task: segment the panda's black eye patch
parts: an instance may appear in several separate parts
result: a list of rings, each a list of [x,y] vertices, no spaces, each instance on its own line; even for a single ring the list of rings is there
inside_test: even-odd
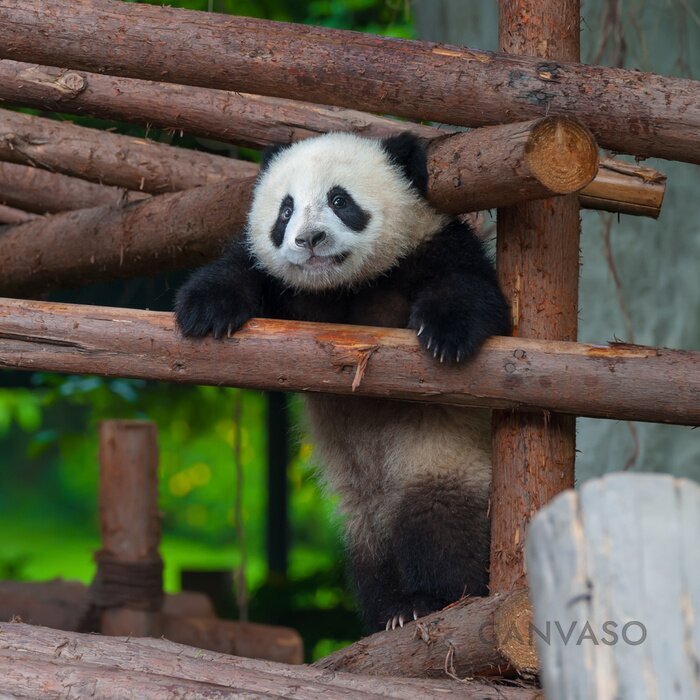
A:
[[[271,239],[275,247],[279,248],[282,244],[287,225],[293,214],[294,208],[294,201],[291,195],[287,195],[282,201],[279,210],[277,219],[270,233]]]
[[[335,186],[328,191],[327,198],[329,205],[339,219],[349,228],[356,232],[360,232],[366,228],[372,216],[360,207],[351,195],[343,188],[339,186]]]

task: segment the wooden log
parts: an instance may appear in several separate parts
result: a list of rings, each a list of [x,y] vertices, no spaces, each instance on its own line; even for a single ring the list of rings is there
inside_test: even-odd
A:
[[[102,546],[96,557],[98,568],[92,591],[92,600],[102,611],[100,627],[103,634],[118,636],[160,636],[162,632],[161,610],[163,597],[162,584],[162,563],[159,552],[160,536],[160,520],[158,508],[158,464],[157,427],[153,422],[130,420],[110,420],[102,422],[100,429],[100,477],[99,506]]]
[[[202,264],[219,255],[234,233],[241,230],[245,224],[254,178],[241,178],[182,192],[160,195],[127,207],[101,207],[57,214],[37,222],[31,222],[5,231],[0,239],[0,257],[3,261],[3,273],[0,277],[0,293],[18,295],[40,294],[49,290],[78,286],[111,279],[148,275]]]
[[[540,691],[532,688],[499,686],[472,681],[457,683],[451,680],[389,678],[366,677],[347,673],[329,673],[323,670],[234,657],[154,639],[128,639],[63,632],[15,623],[0,623],[0,695],[50,698],[81,697],[117,698],[136,697],[144,699],[170,697],[233,699],[247,698],[292,697],[298,700],[344,700],[352,698],[395,698],[413,700],[417,697],[454,697],[484,700],[534,700],[541,697]]]
[[[579,491],[567,490],[546,507],[532,520],[527,541],[528,576],[532,587],[535,638],[542,663],[542,676],[546,697],[609,700],[616,698],[694,700],[700,696],[700,666],[697,659],[700,646],[700,549],[697,545],[697,534],[700,530],[700,486],[692,481],[659,474],[618,474],[586,482]]]
[[[650,167],[614,159],[603,159],[599,164],[599,169],[595,178],[579,195],[579,205],[587,208],[654,218],[658,218],[664,198],[666,183],[666,176]]]
[[[603,346],[520,338],[491,338],[476,359],[465,365],[445,366],[421,350],[414,332],[407,330],[253,319],[230,339],[182,339],[174,327],[172,314],[137,310],[0,299],[0,368],[130,377],[174,382],[299,391],[311,391],[490,407],[557,411],[586,416],[695,425],[700,424],[700,353],[622,344]]]
[[[700,163],[700,85],[697,81],[533,57],[509,56],[460,47],[382,37],[337,30],[155,6],[106,0],[0,0],[0,58],[155,80],[287,98],[472,127],[526,120],[546,115],[572,116],[587,124],[602,147],[643,157],[651,156]]]
[[[502,289],[511,306],[513,336],[574,341],[577,337],[580,227],[578,197],[570,196],[499,209],[497,216],[497,272]],[[525,586],[524,544],[526,527],[536,510],[558,493],[574,484],[575,441],[575,416],[549,413],[496,412],[493,416],[490,593],[507,592]],[[528,53],[547,59],[579,61],[580,0],[499,0],[499,49],[513,53]]]
[[[122,188],[100,185],[77,178],[29,166],[12,163],[0,162],[0,201],[29,212],[44,214],[100,206],[122,206],[148,197],[147,193],[132,191]]]
[[[105,184],[152,193],[176,191],[206,184],[216,183],[230,177],[254,175],[257,171],[255,164],[187,149],[176,148],[167,145],[35,116],[18,112],[0,111],[0,160],[31,165]]]
[[[212,603],[205,594],[190,592],[166,595],[163,602],[161,632],[163,637],[172,641],[213,651],[250,658],[265,659],[282,663],[299,664],[303,663],[303,643],[297,631],[284,627],[216,619]],[[19,620],[30,624],[68,631],[80,631],[90,607],[90,595],[88,587],[80,583],[58,580],[44,582],[24,582],[0,581],[0,621]]]
[[[491,208],[494,198],[493,193],[497,192],[502,207],[526,200],[539,199],[555,194],[576,192],[592,181],[598,169],[598,152],[593,137],[583,125],[567,119],[549,117],[539,121],[485,128],[436,140],[431,145],[429,152],[429,200],[439,210],[454,214]]]
[[[5,205],[6,204],[0,204],[0,224],[15,225],[29,222],[37,219],[38,216],[29,212]]]
[[[453,132],[451,128],[439,128],[381,117],[358,111],[270,97],[119,77],[5,60],[0,60],[0,99],[23,106],[54,110],[169,128],[250,147],[260,148],[275,143],[286,143],[332,131],[351,131],[365,136],[384,137],[403,131],[409,131],[426,140],[438,139]],[[658,217],[664,191],[664,176],[649,168],[609,159],[601,164],[596,178],[580,192],[581,206],[644,216]],[[480,178],[496,175],[482,166],[479,174]],[[442,167],[448,166],[447,181],[452,167],[447,161]],[[488,155],[477,150],[479,160]]]
[[[353,673],[382,676],[399,675],[403,677],[444,677],[446,668],[459,677],[474,676],[509,676],[514,674],[531,675],[537,672],[537,658],[531,633],[532,613],[526,591],[519,591],[514,593],[483,598],[463,599],[443,610],[409,623],[400,629],[376,633],[330,655],[314,663],[315,667],[336,671],[349,671]]]

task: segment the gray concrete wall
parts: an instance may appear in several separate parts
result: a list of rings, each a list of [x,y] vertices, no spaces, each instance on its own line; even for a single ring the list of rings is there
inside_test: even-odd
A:
[[[632,332],[630,336],[604,249],[604,219],[598,212],[582,211],[582,254],[579,339],[584,342],[598,342],[616,339],[700,351],[700,166],[650,159],[646,163],[669,175],[666,198],[659,221],[627,216],[613,217],[610,237],[611,247],[621,284],[620,292],[629,314]],[[637,471],[659,471],[688,476],[700,481],[700,430],[671,426],[586,419],[578,419],[577,481],[621,469],[632,460],[630,468]],[[624,67],[700,79],[700,0],[629,0],[617,4],[621,13],[621,35],[625,45]],[[414,7],[419,38],[494,50],[497,45],[497,3],[493,0],[415,0]],[[589,63],[599,51],[605,9],[612,4],[604,0],[584,0],[582,24],[582,59]],[[610,42],[599,63],[611,66],[621,43]]]

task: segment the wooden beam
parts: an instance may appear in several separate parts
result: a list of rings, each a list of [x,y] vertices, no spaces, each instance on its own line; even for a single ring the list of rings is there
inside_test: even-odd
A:
[[[0,368],[141,378],[179,383],[206,384],[282,390],[327,392],[496,408],[556,411],[595,417],[700,425],[700,353],[618,344],[600,346],[520,338],[491,338],[477,358],[465,365],[445,366],[421,350],[414,332],[407,330],[306,323],[254,318],[229,340],[184,339],[173,326],[172,314],[135,310],[4,299],[0,301]]]
[[[35,214],[3,204],[0,204],[0,224],[13,225],[25,223],[36,220],[39,217]]]
[[[30,166],[4,162],[0,162],[0,201],[8,205],[39,214],[52,213],[99,206],[121,206],[148,198],[148,194],[117,187],[110,187],[93,183],[80,179]]]
[[[136,697],[145,699],[173,697],[230,699],[292,697],[298,700],[347,700],[351,698],[414,700],[418,697],[472,698],[482,700],[534,700],[541,697],[541,692],[535,688],[502,686],[470,680],[459,683],[450,680],[365,677],[347,673],[330,673],[318,669],[236,657],[185,646],[159,639],[106,637],[53,630],[16,623],[0,623],[0,695],[14,697],[65,698],[68,691],[72,697],[88,696],[106,698]]]
[[[254,175],[258,171],[255,164],[113,133],[7,110],[0,111],[0,160],[16,163],[27,164],[105,184],[152,193],[169,192],[218,182],[231,177]]]
[[[507,56],[460,47],[388,38],[337,30],[109,0],[0,0],[0,58],[107,73],[116,75],[296,99],[368,111],[475,127],[552,115],[574,116],[589,126],[601,146],[619,152],[700,163],[700,85],[697,81],[535,57]]]
[[[580,227],[578,197],[570,196],[499,209],[497,216],[497,272],[502,289],[511,306],[513,334],[520,337],[575,341],[577,337]],[[575,416],[552,413],[496,412],[493,416],[493,470],[492,474],[490,592],[505,592],[525,587],[524,543],[527,525],[536,511],[558,493],[574,484],[575,438]],[[499,0],[499,49],[515,53],[528,53],[547,60],[579,60],[580,0]]]
[[[227,241],[245,225],[254,178],[241,178],[216,184],[175,193],[159,195],[127,207],[100,207],[59,214],[6,230],[0,238],[0,256],[4,271],[0,278],[0,293],[12,295],[33,295],[56,289],[79,286],[99,281],[157,273],[200,265],[221,254]]]
[[[514,593],[483,598],[466,598],[426,617],[408,623],[402,628],[373,634],[314,663],[315,667],[333,671],[345,671],[376,676],[429,677],[443,677],[446,666],[458,677],[528,675],[537,674],[538,664],[531,632],[532,612],[526,592],[520,591]]]
[[[618,473],[585,482],[579,491],[570,490],[558,497],[533,518],[527,541],[528,577],[531,583],[536,639],[542,663],[542,677],[546,698],[577,698],[581,700],[613,700],[621,697],[695,700],[700,695],[700,668],[697,661],[700,644],[700,550],[696,539],[700,528],[700,484],[668,475]]]
[[[449,127],[439,128],[377,116],[358,111],[271,97],[134,79],[5,60],[0,60],[0,100],[20,105],[163,127],[252,147],[259,148],[275,143],[286,143],[332,131],[351,131],[365,136],[384,137],[403,131],[409,131],[426,140],[440,139],[454,131]],[[590,208],[653,217],[658,216],[664,192],[664,176],[647,167],[607,159],[594,180],[580,192],[581,205]],[[489,168],[483,167],[478,171],[481,178],[491,175]],[[476,159],[483,163],[483,150]],[[448,171],[455,169],[447,163]]]
[[[163,632],[161,610],[163,598],[162,581],[162,561],[159,554],[160,534],[160,519],[158,507],[158,453],[156,424],[148,421],[111,420],[102,422],[100,429],[100,479],[99,506],[102,547],[96,554],[97,574],[92,586],[93,602],[101,612],[100,632],[115,636],[159,637]]]

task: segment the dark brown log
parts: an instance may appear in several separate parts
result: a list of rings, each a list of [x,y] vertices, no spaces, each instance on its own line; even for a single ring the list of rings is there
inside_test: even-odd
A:
[[[0,0],[0,57],[132,77],[282,97],[467,126],[484,126],[551,115],[572,116],[587,124],[603,147],[626,153],[700,163],[700,84],[696,81],[532,57],[507,56],[460,47],[395,39],[316,27],[280,23],[111,0]]]
[[[605,159],[600,162],[597,176],[579,195],[579,204],[584,207],[613,212],[658,218],[663,201],[666,185],[666,176],[650,167],[613,159]]]
[[[492,338],[476,358],[466,365],[444,366],[419,347],[415,333],[407,330],[253,319],[229,340],[183,339],[175,329],[171,313],[4,299],[0,300],[0,368],[142,378],[173,382],[301,391],[314,391],[498,408],[554,410],[585,416],[700,425],[700,353],[622,344],[603,346],[519,338]]]
[[[0,162],[0,202],[32,212],[43,214],[100,206],[121,206],[149,197],[146,193],[91,183],[81,179],[29,166],[12,163]]]
[[[401,131],[410,131],[420,137],[430,139],[445,133],[443,129],[374,115],[354,110],[265,96],[120,77],[6,60],[0,60],[0,99],[18,105],[111,119],[166,128],[255,148],[262,148],[273,143],[286,143],[334,131],[350,131],[369,137],[383,138]]]
[[[403,131],[409,131],[428,140],[439,139],[452,131],[378,116],[362,112],[269,97],[118,77],[4,60],[0,64],[0,98],[19,105],[95,116],[169,128],[258,148],[274,143],[285,143],[331,131],[352,131],[365,136],[384,137]],[[660,173],[650,180],[648,168],[613,161],[616,166],[602,167],[595,180],[580,193],[582,207],[657,217],[664,191]],[[503,171],[499,159],[491,158],[497,166],[496,173],[483,167],[478,172],[480,178],[496,177]],[[445,178],[452,185],[458,179],[449,175],[455,168],[446,162],[439,167],[447,168]],[[478,158],[482,162],[491,155],[482,151]]]
[[[13,225],[25,223],[35,220],[39,217],[35,214],[2,204],[0,204],[0,224],[6,224]]]
[[[436,140],[431,145],[429,152],[429,197],[432,204],[442,211],[455,214],[492,208],[496,191],[502,207],[525,200],[540,199],[549,195],[576,192],[592,181],[598,169],[598,154],[594,139],[586,128],[577,122],[560,118],[546,118],[539,121],[485,128]]]
[[[500,209],[497,216],[497,270],[501,286],[511,306],[514,336],[574,341],[577,337],[580,227],[578,196],[569,196]],[[496,411],[493,416],[490,593],[507,592],[526,586],[524,551],[526,527],[536,511],[559,492],[574,485],[575,439],[575,416]],[[536,55],[542,59],[578,61],[580,50],[580,0],[499,0],[499,49],[512,53]]]
[[[83,285],[98,281],[158,273],[165,271],[197,266],[219,255],[228,240],[244,226],[254,178],[243,178],[181,192],[161,195],[126,207],[102,207],[59,214],[7,230],[0,234],[0,258],[3,262],[3,273],[0,277],[0,293],[18,295],[38,294],[52,289]]]
[[[289,628],[216,619],[210,599],[202,594],[189,592],[164,597],[161,633],[168,640],[213,651],[250,658],[265,659],[282,663],[299,664],[303,663],[303,644],[299,633]],[[24,582],[0,581],[0,622],[18,619],[26,623],[70,631],[79,631],[88,612],[90,601],[89,589],[81,583],[56,580],[47,582]]]
[[[395,698],[413,700],[417,697],[457,697],[461,698],[531,700],[541,697],[540,691],[532,688],[514,688],[471,681],[460,683],[450,680],[365,677],[347,673],[331,673],[316,669],[234,657],[176,644],[167,641],[143,638],[131,639],[85,635],[14,623],[0,623],[0,695],[49,698],[82,697],[118,698],[132,697],[145,699],[171,697],[233,699],[292,697],[298,700],[348,700],[352,698]]]
[[[396,675],[411,677],[444,677],[446,668],[459,677],[472,676],[509,676],[515,674],[533,674],[537,672],[537,659],[531,632],[532,612],[526,592],[520,591],[515,593],[484,598],[464,599],[441,611],[406,624],[403,628],[377,633],[314,663],[315,667],[331,670],[381,676]]]
[[[17,112],[0,111],[0,160],[31,165],[101,183],[152,193],[176,191],[219,182],[227,178],[254,175],[257,171],[255,164],[145,140]]]
[[[160,521],[158,509],[158,453],[156,424],[146,421],[109,420],[100,425],[100,486],[99,505],[102,547],[96,556],[98,568],[95,584],[103,590],[99,606],[103,608],[100,627],[102,633],[115,636],[160,636],[162,632],[161,610],[163,597],[161,576],[162,564],[159,552],[160,536]],[[139,586],[135,596],[130,579],[139,579],[141,569],[154,570],[153,581],[135,581]],[[124,604],[119,601],[126,594],[136,599]]]

